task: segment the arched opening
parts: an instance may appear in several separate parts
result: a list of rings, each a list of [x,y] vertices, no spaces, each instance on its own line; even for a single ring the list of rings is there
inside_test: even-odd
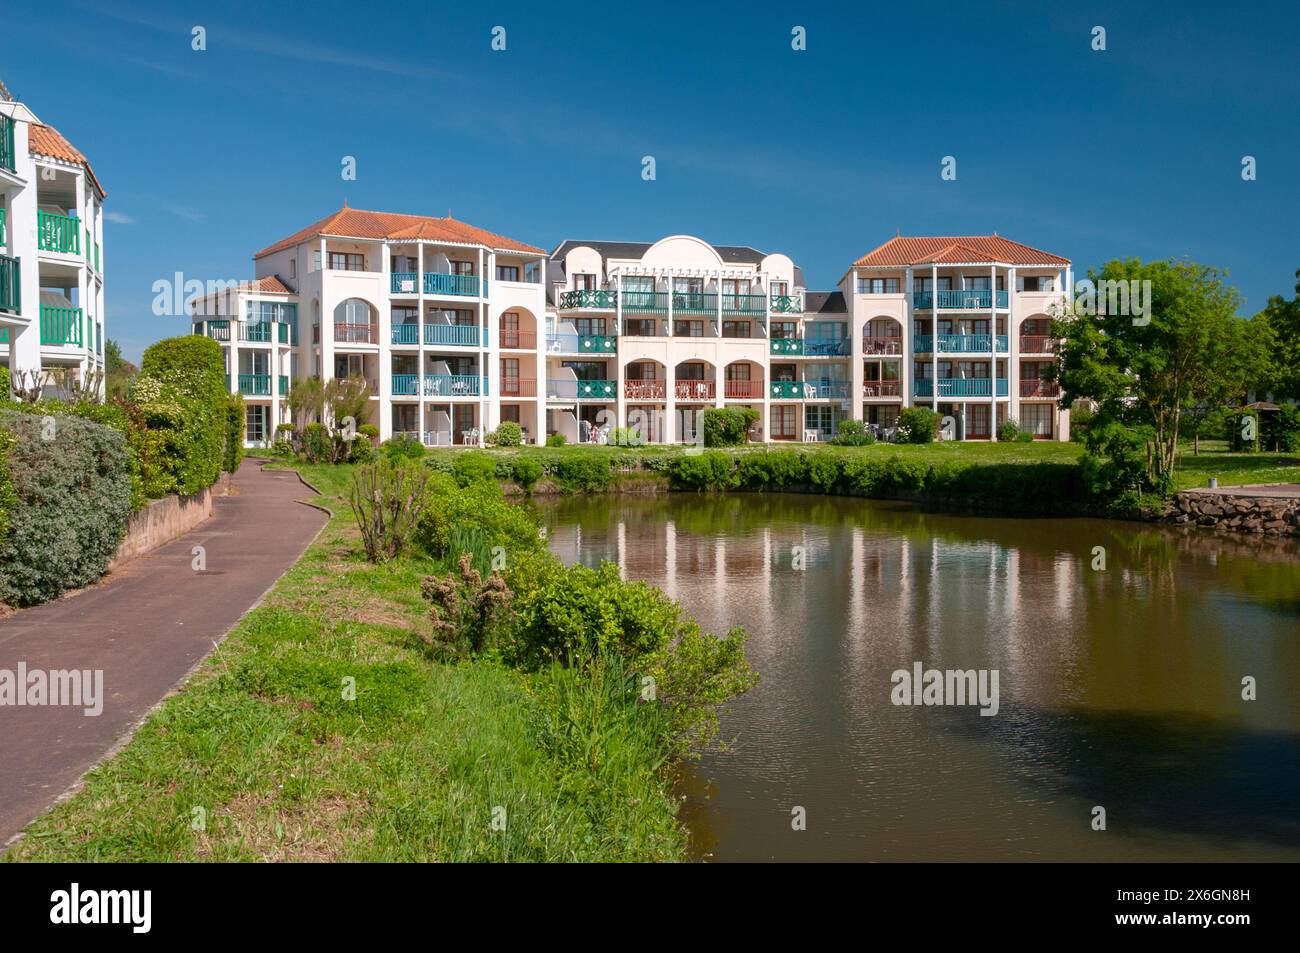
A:
[[[378,325],[375,308],[365,300],[358,298],[349,298],[339,303],[334,310],[334,340],[336,344],[378,344]]]
[[[736,360],[724,367],[724,398],[728,400],[763,400],[765,384],[762,366],[750,360]]]

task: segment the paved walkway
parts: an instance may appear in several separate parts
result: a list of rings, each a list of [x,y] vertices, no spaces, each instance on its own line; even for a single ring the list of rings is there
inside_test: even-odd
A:
[[[245,460],[232,482],[232,495],[215,498],[213,516],[198,529],[126,565],[97,584],[49,603],[21,611],[0,621],[0,669],[16,672],[21,661],[29,670],[103,669],[103,712],[87,717],[80,707],[0,707],[0,846],[67,790],[190,671],[301,555],[328,519],[323,512],[297,501],[313,495],[291,471],[262,471],[258,461]],[[193,546],[205,547],[207,572],[191,569]]]
[[[1300,484],[1292,483],[1281,484],[1260,484],[1211,488],[1205,487],[1194,488],[1183,492],[1190,492],[1226,496],[1254,497],[1276,499],[1285,499],[1300,498]]]

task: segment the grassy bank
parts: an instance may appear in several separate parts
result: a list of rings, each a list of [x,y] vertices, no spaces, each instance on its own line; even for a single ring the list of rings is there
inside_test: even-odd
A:
[[[614,711],[603,692],[549,671],[527,673],[483,658],[443,665],[429,652],[429,604],[421,598],[421,579],[445,567],[425,556],[407,555],[377,566],[360,557],[353,518],[342,500],[353,467],[302,467],[334,514],[316,542],[218,648],[186,687],[161,705],[122,752],[91,772],[80,792],[33,823],[5,859],[42,861],[316,860],[676,860],[685,857],[686,842],[655,740]],[[355,679],[355,701],[345,698],[346,679]]]

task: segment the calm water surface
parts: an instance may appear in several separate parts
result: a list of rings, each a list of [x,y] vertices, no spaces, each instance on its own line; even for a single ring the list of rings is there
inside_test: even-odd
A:
[[[685,813],[699,857],[723,860],[1081,859],[1086,860],[1300,860],[1300,546],[1092,520],[1012,520],[942,515],[862,500],[784,495],[682,496],[565,498],[540,505],[556,552],[568,562],[618,561],[627,575],[660,586],[715,632],[742,624],[749,632],[748,658],[763,676],[758,688],[729,707],[722,726],[730,749],[707,756],[685,783]],[[891,673],[919,661],[931,669],[998,669],[1001,707],[996,717],[981,717],[975,707],[899,707],[890,702]],[[1241,678],[1258,680],[1258,701],[1241,701]],[[1107,831],[1090,829],[1093,806],[1107,811]],[[791,809],[806,809],[807,831],[791,830]],[[1106,550],[1106,570],[1091,569],[1097,545]],[[805,553],[806,569],[792,568],[796,545]]]

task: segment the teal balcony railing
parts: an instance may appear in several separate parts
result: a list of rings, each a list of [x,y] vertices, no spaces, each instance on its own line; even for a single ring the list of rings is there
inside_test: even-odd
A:
[[[278,386],[280,395],[286,395],[289,391],[290,387],[288,375],[279,375]]]
[[[584,380],[550,379],[547,383],[547,396],[554,398],[584,400],[612,401],[616,398],[617,384],[612,380]]]
[[[612,310],[617,306],[617,292],[613,290],[591,290],[581,289],[561,293],[559,306],[561,310],[591,309]]]
[[[81,245],[80,241],[81,227],[79,219],[38,210],[37,216],[38,232],[38,250],[72,254],[81,254]]]
[[[16,170],[15,163],[14,131],[15,125],[14,120],[8,116],[0,116],[0,167],[12,172]]]
[[[803,342],[803,355],[808,356],[848,356],[851,352],[851,341],[847,338],[805,338]]]
[[[789,314],[803,313],[804,305],[802,297],[798,295],[771,295],[771,309],[772,313]]]
[[[691,314],[716,315],[718,307],[717,294],[700,292],[673,292],[671,298],[673,315],[687,315]]]
[[[68,345],[83,346],[83,313],[81,308],[61,308],[42,305],[40,309],[40,337],[42,345]]]
[[[993,395],[993,382],[991,378],[938,378],[938,396],[942,398],[989,397]],[[913,395],[917,397],[931,397],[935,396],[933,379],[916,379],[913,384]],[[997,383],[997,396],[1004,397],[1008,395],[1008,383],[1006,378],[998,378]]]
[[[419,345],[420,324],[412,322],[413,323],[395,324],[391,326],[391,343],[395,345]]]
[[[281,322],[276,322],[278,339],[279,344],[295,345],[298,343],[297,336],[297,325]]]
[[[272,339],[272,326],[270,322],[250,322],[240,321],[240,341],[256,343],[270,343]]]
[[[424,294],[455,296],[478,296],[480,287],[479,276],[438,273],[424,273]]]
[[[801,399],[804,395],[803,383],[798,381],[773,381],[769,387],[771,399]]]
[[[733,294],[723,293],[722,298],[722,310],[724,315],[735,314],[752,316],[766,314],[767,298],[761,294]]]
[[[824,380],[810,380],[803,382],[805,399],[844,399],[848,397],[850,383],[846,381],[822,379]]]
[[[477,374],[424,374],[423,395],[427,397],[465,397],[487,395],[486,381],[481,381]]]
[[[419,374],[393,374],[391,388],[393,396],[419,396]]]
[[[940,334],[938,338],[938,353],[989,353],[996,342],[998,353],[1008,353],[1008,337],[1004,335],[978,334]],[[914,346],[916,353],[931,353],[935,338],[930,335],[921,335],[916,337]]]
[[[616,353],[617,338],[613,336],[595,335],[553,334],[547,336],[547,349],[549,353],[572,354],[594,354],[607,355]]]
[[[976,310],[993,308],[996,300],[996,308],[1003,309],[1008,307],[1008,292],[1001,290],[994,292],[988,289],[976,289],[942,290],[938,291],[938,309],[969,309]],[[934,295],[931,291],[913,292],[913,307],[917,309],[929,309],[933,308]]]
[[[20,259],[0,254],[0,310],[16,314],[21,313],[21,296]]]
[[[7,242],[6,231],[6,210],[0,207],[0,246],[6,246]]]
[[[488,333],[486,328],[481,329],[475,325],[424,324],[424,344],[429,345],[439,345],[476,347],[482,341],[483,347],[488,345]]]
[[[622,291],[622,310],[624,314],[631,313],[666,313],[668,306],[668,294],[664,292],[640,291]]]
[[[204,329],[203,333],[215,340],[222,341],[228,341],[231,339],[230,332],[230,325],[231,323],[229,319],[211,319],[204,322]]]
[[[775,355],[790,355],[795,356],[804,354],[803,347],[804,342],[802,338],[771,338],[769,346],[770,354]]]
[[[414,272],[393,272],[390,276],[391,283],[390,288],[392,294],[406,294],[417,295],[419,291],[419,274]]]
[[[246,374],[242,373],[238,375],[239,392],[246,396],[271,396],[271,377],[267,374]]]

